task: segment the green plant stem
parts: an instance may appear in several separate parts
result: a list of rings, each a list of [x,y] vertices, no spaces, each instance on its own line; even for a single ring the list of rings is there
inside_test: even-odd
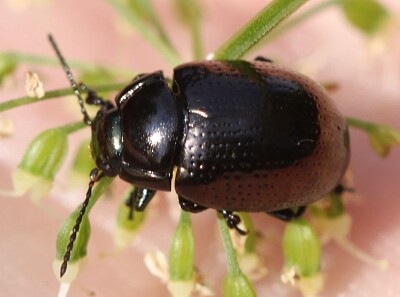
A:
[[[153,26],[159,36],[160,39],[170,47],[173,48],[173,46],[169,38],[167,33],[164,29],[164,26],[160,23],[160,19],[155,10],[153,4],[151,0],[125,0],[125,4],[128,9],[132,10],[132,12],[135,16],[137,18],[148,26]]]
[[[67,88],[63,89],[60,89],[46,92],[44,97],[40,98],[36,98],[25,96],[7,101],[0,104],[0,112],[2,112],[14,108],[19,107],[33,103],[57,98],[72,95],[74,94],[72,88]],[[117,83],[105,85],[95,86],[90,87],[100,93],[103,92],[117,91],[121,89],[128,84],[126,83]]]
[[[295,27],[299,24],[313,16],[326,9],[334,6],[339,4],[344,0],[328,0],[323,2],[319,3],[312,7],[308,10],[303,13],[300,14],[283,23],[274,30],[267,35],[266,38],[266,42],[270,42],[280,36],[285,32]]]
[[[232,276],[239,276],[241,272],[240,273],[240,268],[237,260],[236,253],[236,252],[233,246],[232,241],[227,224],[225,220],[222,216],[223,215],[218,214],[217,218],[222,239],[228,266],[228,273]]]
[[[107,0],[118,12],[119,14],[127,19],[142,35],[161,55],[165,58],[167,62],[174,66],[181,64],[182,60],[181,59],[173,48],[171,44],[167,43],[163,38],[161,38],[147,27],[145,23],[140,20],[131,10],[126,8],[122,1],[118,0]]]
[[[14,61],[16,63],[25,63],[34,64],[55,66],[60,67],[60,62],[56,58],[26,53],[16,52],[5,52],[0,54],[2,57],[8,60]],[[120,68],[116,67],[112,67],[100,64],[94,63],[85,62],[77,60],[68,60],[68,63],[72,69],[73,68],[83,71],[87,71],[92,70],[97,68],[101,68],[106,70],[111,73],[122,75],[125,75],[131,77],[134,71]]]
[[[214,59],[237,59],[241,57],[262,38],[276,26],[296,10],[308,0],[274,0],[262,10],[248,23],[243,27],[214,53]]]
[[[346,119],[349,126],[363,130],[367,132],[371,131],[373,128],[377,126],[376,124],[369,122],[365,121],[350,117],[347,117]]]

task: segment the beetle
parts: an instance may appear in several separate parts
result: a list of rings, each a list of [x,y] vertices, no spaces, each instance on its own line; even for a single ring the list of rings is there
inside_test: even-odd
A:
[[[238,226],[240,219],[234,211],[265,212],[286,221],[301,216],[307,204],[319,199],[339,185],[349,161],[349,140],[346,122],[323,88],[310,78],[261,58],[251,62],[242,60],[192,62],[177,66],[173,72],[172,86],[169,86],[161,71],[139,75],[116,96],[115,105],[102,99],[92,90],[83,85],[78,86],[71,73],[53,38],[49,36],[50,41],[78,98],[85,121],[92,129],[91,152],[97,166],[91,173],[88,192],[68,246],[60,274],[64,275],[71,250],[94,183],[104,176],[117,176],[135,186],[128,202],[132,209],[143,211],[158,190],[170,191],[173,178],[181,209],[191,212],[199,212],[209,208],[215,209],[223,215],[229,227],[244,233]],[[80,88],[88,92],[87,103],[101,106],[93,121],[87,114],[80,93]]]

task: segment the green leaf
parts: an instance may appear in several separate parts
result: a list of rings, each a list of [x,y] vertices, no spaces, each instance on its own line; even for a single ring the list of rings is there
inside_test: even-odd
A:
[[[270,3],[232,37],[221,46],[214,54],[214,59],[217,60],[225,59],[230,60],[239,59],[262,39],[270,31],[307,1],[308,0],[275,0]]]
[[[342,8],[345,15],[350,22],[354,26],[362,31],[367,34],[371,34],[377,31],[380,27],[382,23],[389,15],[387,10],[378,2],[374,0],[342,0],[341,3]]]

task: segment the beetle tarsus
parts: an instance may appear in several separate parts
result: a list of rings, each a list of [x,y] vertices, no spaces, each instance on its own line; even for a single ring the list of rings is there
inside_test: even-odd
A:
[[[218,210],[218,212],[222,215],[225,220],[227,224],[230,229],[235,229],[240,235],[244,235],[243,236],[248,234],[248,232],[239,228],[238,225],[240,224],[241,220],[239,216],[235,214],[231,211],[225,210]]]

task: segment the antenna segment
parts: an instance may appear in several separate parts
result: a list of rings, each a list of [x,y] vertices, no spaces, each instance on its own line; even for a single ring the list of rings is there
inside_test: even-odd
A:
[[[49,33],[48,38],[52,46],[55,51],[58,58],[63,68],[69,82],[74,92],[74,93],[78,100],[78,102],[81,108],[81,113],[83,114],[84,118],[84,123],[89,126],[90,126],[92,121],[90,118],[84,105],[84,100],[82,99],[80,91],[78,86],[75,80],[69,67],[60,51],[58,46],[55,40],[51,34],[50,35]]]

